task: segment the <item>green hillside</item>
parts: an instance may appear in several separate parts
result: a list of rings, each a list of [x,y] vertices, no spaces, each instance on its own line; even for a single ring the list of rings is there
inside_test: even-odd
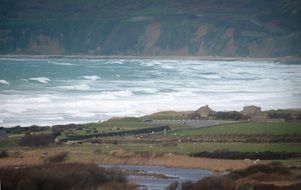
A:
[[[297,0],[194,0],[183,1],[178,0],[60,0],[1,0],[0,13],[0,54],[70,54],[105,55],[187,55],[210,56],[239,56],[262,57],[301,56],[301,27],[300,23],[301,13],[301,2]]]

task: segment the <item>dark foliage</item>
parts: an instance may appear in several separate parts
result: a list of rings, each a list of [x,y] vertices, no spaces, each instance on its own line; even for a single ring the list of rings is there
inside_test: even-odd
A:
[[[290,175],[291,172],[290,171],[287,167],[285,167],[280,163],[275,162],[267,165],[263,165],[261,164],[252,166],[245,169],[231,172],[228,176],[229,177],[233,179],[237,179],[252,175],[259,172],[267,174],[275,174],[286,175]]]
[[[104,137],[121,136],[127,136],[141,134],[149,133],[154,132],[160,132],[165,130],[169,130],[171,128],[168,126],[163,126],[159,127],[152,127],[140,129],[131,130],[112,132],[104,133],[100,133],[84,135],[79,135],[73,136],[71,135],[67,136],[67,139],[70,140],[80,140],[87,139],[95,137]]]
[[[126,178],[117,172],[108,170],[101,168],[94,164],[53,164],[37,166],[20,168],[0,168],[0,177],[2,184],[2,188],[6,190],[16,190],[14,189],[23,190],[72,190],[84,190],[96,189],[101,186],[113,183],[117,183],[124,184],[124,189],[128,189],[126,187],[127,183]]]
[[[70,129],[81,129],[84,127],[80,124],[67,124],[65,125],[56,125],[52,126],[52,131],[55,132],[62,132],[63,130]]]
[[[292,113],[288,113],[282,112],[281,113],[275,112],[271,112],[269,113],[268,114],[269,118],[280,119],[284,119],[285,121],[289,121],[293,120]]]
[[[4,158],[9,156],[8,151],[6,150],[0,150],[0,158]]]
[[[218,151],[211,152],[205,151],[191,154],[191,156],[196,157],[216,158],[219,159],[252,159],[271,160],[277,160],[293,158],[299,158],[301,157],[300,153],[286,152],[273,152],[269,151],[261,152],[242,152],[236,151],[220,150],[216,150]]]
[[[229,120],[236,120],[247,119],[249,118],[247,118],[240,113],[241,112],[233,111],[225,112],[219,111],[218,113],[217,111],[215,115],[216,119]]]
[[[55,137],[51,134],[41,134],[35,135],[27,134],[21,138],[19,144],[21,146],[48,146],[50,144],[54,143],[54,139]]]
[[[177,182],[173,183],[166,188],[166,190],[180,190],[178,189],[185,190],[232,190],[234,186],[234,181],[221,177],[207,177],[194,183],[190,181],[182,182],[184,183],[180,184]]]
[[[226,175],[208,177],[195,182],[188,181],[181,183],[176,182],[168,186],[165,190],[251,190],[249,189],[256,190],[297,190],[301,189],[301,183],[294,184],[289,186],[276,186],[272,184],[265,184],[257,183],[252,180],[249,182],[242,183],[238,179],[249,177],[255,174],[259,173],[262,175],[266,175],[268,176],[273,174],[286,176],[290,176],[292,175],[289,169],[283,166],[279,163],[272,163],[267,165],[255,165],[243,170],[234,171]]]
[[[5,128],[5,131],[9,134],[18,134],[27,133],[36,132],[40,132],[44,131],[49,130],[50,127],[48,126],[43,126],[31,125],[33,126],[25,127],[17,126],[9,128]]]
[[[53,163],[57,163],[65,161],[67,158],[69,153],[67,152],[60,152],[60,153],[47,157],[44,159],[44,163],[48,163],[46,164]]]

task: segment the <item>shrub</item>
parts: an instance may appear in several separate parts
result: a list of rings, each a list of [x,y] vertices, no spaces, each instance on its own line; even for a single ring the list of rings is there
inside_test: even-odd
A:
[[[0,158],[4,158],[9,156],[8,151],[6,150],[0,150]]]
[[[289,169],[281,165],[281,163],[273,163],[266,165],[255,165],[245,169],[231,172],[231,173],[224,175],[207,177],[195,182],[187,181],[180,184],[177,182],[170,185],[165,190],[244,190],[248,189],[257,190],[271,190],[269,189],[277,190],[299,190],[301,186],[301,183],[297,183],[289,186],[276,186],[272,184],[262,184],[259,182],[254,181],[252,177],[256,176],[256,174],[261,174],[261,178],[263,175],[266,176],[274,175],[279,176],[280,180],[284,176],[294,180],[297,177],[292,174]],[[264,178],[259,180],[265,180]]]
[[[65,161],[67,158],[69,153],[67,152],[61,152],[57,154],[56,155],[50,156],[44,159],[44,163],[48,164],[51,163],[57,163]]]
[[[286,121],[291,121],[292,119],[292,113],[284,112],[279,113],[277,112],[271,112],[269,113],[268,114],[269,118],[284,119]]]
[[[47,146],[52,143],[54,143],[54,136],[51,134],[43,134],[35,135],[27,134],[21,138],[19,143],[21,147],[22,146]]]
[[[194,183],[190,181],[182,182],[184,183],[180,184],[177,182],[175,182],[169,185],[166,189],[167,190],[179,190],[177,189],[184,190],[230,190],[234,189],[234,182],[231,180],[227,179],[223,177],[218,177],[215,176],[211,177],[207,177]]]
[[[265,165],[260,164],[251,166],[243,170],[240,170],[232,172],[229,176],[230,177],[234,179],[242,178],[243,177],[252,175],[256,173],[272,174],[287,175],[287,176],[291,174],[290,170],[279,163],[273,163]]]
[[[95,154],[102,154],[102,150],[101,149],[97,149],[92,152]]]
[[[237,120],[235,121],[242,119],[246,119],[241,113],[236,111],[223,112],[219,111],[221,112],[216,112],[216,115],[215,115],[217,119],[228,120]]]

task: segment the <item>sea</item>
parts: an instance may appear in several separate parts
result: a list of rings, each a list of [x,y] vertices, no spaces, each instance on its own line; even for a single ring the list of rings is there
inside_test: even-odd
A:
[[[212,109],[221,111],[234,110],[242,110],[243,106],[250,105],[261,106],[263,110],[293,108],[301,108],[301,64],[288,64],[279,62],[263,61],[212,61],[192,59],[170,59],[134,58],[130,59],[110,58],[95,59],[83,58],[19,58],[0,58],[0,126],[9,127],[18,125],[22,126],[37,125],[49,125],[73,123],[82,123],[103,121],[112,117],[135,116],[140,116],[160,111],[174,110],[176,111],[195,110],[204,105],[209,105]]]

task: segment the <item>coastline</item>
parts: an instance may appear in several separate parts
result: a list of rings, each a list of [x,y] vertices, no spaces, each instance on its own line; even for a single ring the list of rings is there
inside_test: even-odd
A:
[[[19,54],[2,54],[1,53],[0,58],[21,58],[36,59],[51,58],[74,59],[171,59],[186,60],[190,60],[223,61],[248,61],[259,62],[263,61],[276,62],[299,62],[301,61],[301,57],[285,56],[287,57],[234,57],[212,56],[201,56],[179,55],[162,55],[158,56],[138,55],[91,55],[84,54],[80,55],[73,55],[69,54],[67,55],[59,54],[41,55]]]

